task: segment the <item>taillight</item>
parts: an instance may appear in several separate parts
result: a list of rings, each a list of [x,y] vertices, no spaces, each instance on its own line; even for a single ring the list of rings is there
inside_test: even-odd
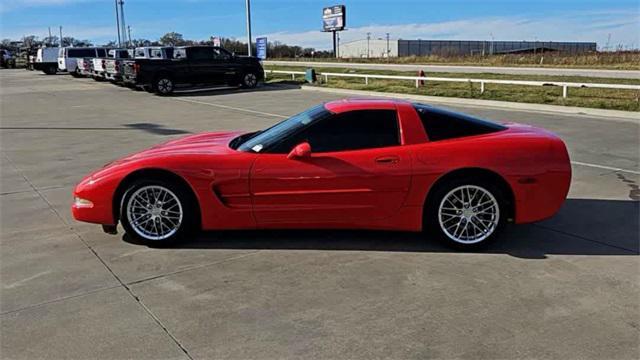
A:
[[[140,69],[140,64],[135,63],[133,66],[134,71],[137,75],[139,73]]]

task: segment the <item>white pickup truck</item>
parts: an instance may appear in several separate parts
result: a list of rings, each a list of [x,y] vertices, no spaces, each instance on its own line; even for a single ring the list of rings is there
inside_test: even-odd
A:
[[[124,60],[132,58],[133,50],[121,49],[113,49],[108,51],[108,57],[105,62],[105,78],[113,82],[117,82],[122,80],[122,69]]]
[[[155,46],[153,47],[139,47],[134,49],[134,55],[133,59],[123,61],[121,66],[122,70],[122,81],[126,86],[135,87],[137,72],[135,66],[135,59],[155,59],[160,60],[173,58],[173,47],[159,47]]]

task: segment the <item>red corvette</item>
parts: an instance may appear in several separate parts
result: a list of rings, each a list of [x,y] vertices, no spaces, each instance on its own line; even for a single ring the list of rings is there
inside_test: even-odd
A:
[[[194,230],[277,228],[379,229],[409,231],[426,230],[455,247],[467,249],[484,245],[494,239],[506,222],[525,223],[543,220],[557,212],[567,195],[571,176],[570,160],[565,145],[558,137],[542,129],[511,123],[499,124],[421,104],[392,100],[351,99],[331,102],[316,106],[262,131],[205,133],[174,140],[114,161],[83,179],[74,190],[73,215],[77,220],[101,224],[108,233],[115,233],[119,220],[129,235],[151,245],[170,244]]]

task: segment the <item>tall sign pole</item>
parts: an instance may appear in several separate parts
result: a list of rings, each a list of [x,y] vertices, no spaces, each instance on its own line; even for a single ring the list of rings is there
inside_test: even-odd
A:
[[[250,0],[246,0],[246,16],[247,36],[247,42],[248,56],[252,56],[252,50],[251,46],[252,42],[251,27],[250,4]]]
[[[332,32],[333,51],[333,55],[336,59],[339,55],[339,43],[338,32],[344,30],[346,23],[346,13],[344,5],[336,5],[332,6],[323,8],[322,20],[323,22],[323,32]]]
[[[333,39],[333,53],[335,58],[339,57],[338,56],[337,49],[337,33],[334,29],[334,31],[332,31]]]

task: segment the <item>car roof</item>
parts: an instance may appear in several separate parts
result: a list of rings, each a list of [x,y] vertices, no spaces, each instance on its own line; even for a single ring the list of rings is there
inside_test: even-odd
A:
[[[327,102],[324,105],[326,109],[332,112],[337,113],[356,110],[395,110],[398,104],[408,104],[409,102],[404,100],[383,98],[384,99],[374,98],[348,98],[339,100]]]

